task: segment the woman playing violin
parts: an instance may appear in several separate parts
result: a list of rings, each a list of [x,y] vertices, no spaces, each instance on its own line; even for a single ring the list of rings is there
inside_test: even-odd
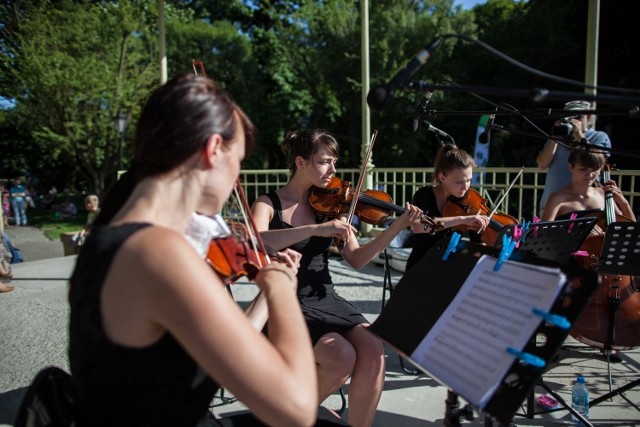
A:
[[[435,233],[427,227],[420,225],[413,225],[412,228],[416,235],[413,240],[413,248],[406,265],[407,270],[414,265],[425,253],[453,227],[464,226],[477,231],[482,231],[487,227],[489,220],[487,216],[480,213],[468,215],[444,216],[442,213],[450,198],[463,198],[469,192],[473,169],[476,165],[472,157],[465,151],[452,144],[446,144],[439,149],[434,162],[434,172],[431,186],[422,187],[413,196],[413,204],[421,209],[435,221],[441,223],[444,229]]]
[[[328,260],[330,247],[334,238],[344,241],[342,256],[354,268],[361,268],[383,250],[401,230],[419,221],[423,211],[408,204],[404,213],[376,238],[361,247],[356,238],[356,230],[342,218],[328,220],[316,217],[309,202],[309,190],[314,186],[323,188],[329,185],[336,171],[335,165],[339,155],[339,147],[335,137],[322,130],[308,130],[299,132],[290,132],[281,146],[287,156],[292,175],[287,184],[276,191],[259,197],[253,207],[255,222],[265,242],[275,249],[290,247],[302,253],[301,266],[298,273],[298,297],[312,338],[318,376],[319,398],[320,402],[342,386],[350,376],[348,423],[354,426],[367,426],[371,425],[383,387],[385,369],[383,344],[366,330],[367,320],[354,306],[336,293],[330,276]]]
[[[615,204],[616,215],[622,215],[635,221],[636,219],[631,207],[614,181],[610,180],[601,186],[593,186],[606,163],[606,156],[600,151],[589,151],[583,148],[576,148],[569,153],[568,165],[572,178],[571,184],[552,194],[549,198],[542,214],[542,221],[549,221],[574,212],[595,209],[605,209],[605,192],[611,191]],[[594,228],[595,232],[601,232],[604,230],[598,230]]]
[[[209,216],[219,212],[237,180],[245,149],[253,143],[253,126],[243,112],[211,79],[187,74],[172,79],[152,93],[141,114],[136,131],[133,166],[108,194],[101,212],[79,256],[70,283],[70,366],[75,390],[76,426],[189,426],[256,425],[257,421],[270,425],[312,426],[317,420],[317,378],[308,374],[315,366],[309,335],[296,296],[296,262],[270,264],[261,269],[255,279],[267,302],[269,339],[253,326],[217,276],[183,235],[194,212]],[[220,383],[252,410],[251,414],[234,415],[232,420],[217,420],[208,407]]]

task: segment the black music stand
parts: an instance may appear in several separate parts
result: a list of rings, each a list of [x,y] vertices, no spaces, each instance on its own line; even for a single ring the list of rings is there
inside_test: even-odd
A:
[[[636,222],[614,222],[607,227],[605,237],[600,256],[597,271],[604,274],[614,274],[635,276],[640,275],[640,225]]]
[[[635,222],[613,222],[607,226],[606,232],[597,268],[598,273],[628,276],[640,276],[640,225]],[[640,385],[640,378],[614,390],[611,390],[611,372],[609,368],[609,355],[615,342],[615,311],[620,303],[620,300],[610,302],[610,321],[609,342],[606,346],[610,392],[603,395],[591,401],[590,406],[594,406],[618,394],[638,409],[623,393],[628,390]]]
[[[561,263],[568,263],[573,253],[577,251],[587,237],[598,220],[594,217],[585,217],[580,219],[550,221],[540,222],[531,224],[524,240],[517,249],[517,253],[524,253],[536,256],[536,257]],[[502,246],[502,235],[513,237],[515,225],[508,225],[501,230],[495,244],[497,248]]]
[[[446,237],[429,250],[418,263],[408,270],[396,286],[393,298],[390,298],[381,314],[368,329],[380,338],[419,369],[429,374],[449,388],[445,418],[446,425],[460,425],[459,417],[469,417],[469,405],[463,410],[457,409],[457,390],[451,390],[444,380],[430,374],[428,366],[422,366],[410,357],[453,300],[476,265],[480,255],[499,256],[499,249],[464,241],[459,242],[456,252],[449,254],[447,261],[442,259],[449,241]],[[488,391],[489,400],[482,409],[487,417],[485,424],[494,419],[501,425],[508,425],[517,410],[540,378],[542,369],[514,361],[495,389]],[[557,267],[561,269],[567,279],[560,294],[549,311],[565,318],[570,322],[574,321],[586,305],[597,284],[597,275],[594,271],[581,269],[575,266],[560,264],[523,253],[520,257],[522,263]],[[522,351],[534,355],[548,363],[555,355],[568,335],[569,331],[551,326],[540,318],[540,323]],[[562,294],[570,295],[570,305],[563,307]],[[535,341],[535,337],[544,334],[547,338],[540,346]],[[571,412],[580,417],[571,407]],[[424,283],[426,277],[430,283]]]
[[[532,223],[523,242],[522,241],[512,259],[517,260],[523,256],[527,255],[564,264],[571,263],[573,253],[577,252],[586,239],[597,222],[597,217],[583,216],[579,218]],[[564,409],[575,415],[575,412],[569,403],[551,389],[544,381],[542,374],[536,384],[544,389],[560,403],[561,407],[550,410],[535,410],[534,399],[535,386],[527,397],[527,408],[525,416],[531,420],[535,415],[553,412]],[[500,231],[509,237],[513,237],[514,225],[509,225]],[[501,236],[495,243],[502,243]],[[584,420],[585,426],[590,424]]]

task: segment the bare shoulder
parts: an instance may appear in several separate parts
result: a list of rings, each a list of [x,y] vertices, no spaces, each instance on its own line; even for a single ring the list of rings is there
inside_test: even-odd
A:
[[[266,194],[262,194],[264,195],[259,196],[254,203],[254,207],[255,206],[259,204],[264,204],[270,207],[273,207],[273,204],[270,197],[269,198]]]
[[[195,250],[179,232],[164,227],[152,226],[142,230],[127,240],[119,252],[115,260],[118,265],[120,271],[126,271],[127,276],[123,279],[135,280],[141,284],[148,284],[147,290],[153,292],[161,289],[171,287],[176,283],[184,282],[188,275],[192,281],[194,276],[200,276],[209,277],[213,275],[206,264],[198,255]]]

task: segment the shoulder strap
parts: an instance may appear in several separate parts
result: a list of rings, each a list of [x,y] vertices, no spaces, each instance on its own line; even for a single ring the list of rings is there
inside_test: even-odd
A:
[[[281,224],[282,222],[282,218],[281,213],[282,209],[280,200],[276,192],[274,191],[264,194],[271,200],[274,210],[274,217],[272,220],[277,218],[277,219]]]

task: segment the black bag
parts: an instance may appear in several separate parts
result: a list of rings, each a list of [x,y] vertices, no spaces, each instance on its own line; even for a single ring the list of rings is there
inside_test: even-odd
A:
[[[73,406],[74,402],[73,391],[70,374],[61,369],[54,366],[50,366],[40,371],[33,380],[22,400],[13,427],[67,427],[72,425],[74,418]]]

